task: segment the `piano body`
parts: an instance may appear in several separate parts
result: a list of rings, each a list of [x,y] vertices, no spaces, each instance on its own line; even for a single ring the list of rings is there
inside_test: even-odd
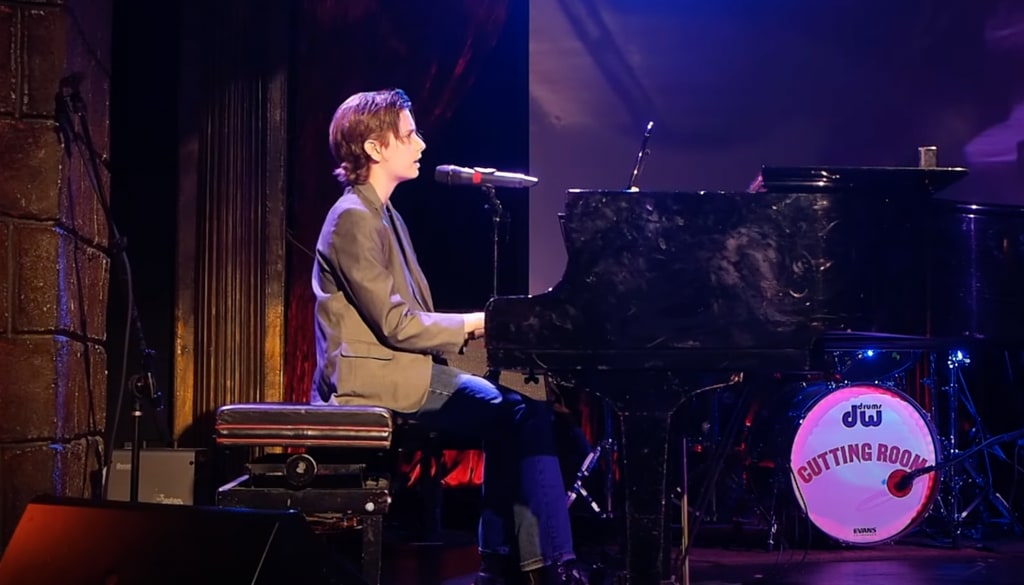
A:
[[[929,200],[935,192],[966,174],[964,169],[764,167],[762,192],[649,192],[569,190],[560,219],[568,258],[561,281],[547,291],[536,295],[495,297],[486,305],[486,348],[489,368],[556,377],[602,397],[614,408],[619,424],[626,534],[624,539],[627,580],[635,584],[670,582],[666,476],[670,417],[692,391],[751,375],[828,370],[823,341],[832,334],[918,336],[926,334],[927,238],[921,236],[927,222]]]

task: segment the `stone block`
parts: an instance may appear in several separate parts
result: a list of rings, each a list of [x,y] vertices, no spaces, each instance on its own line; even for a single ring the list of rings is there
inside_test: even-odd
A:
[[[4,385],[0,389],[0,411],[5,413],[0,429],[0,443],[21,442],[36,440],[65,441],[75,437],[94,435],[102,436],[105,429],[106,393],[107,376],[105,351],[99,346],[66,339],[42,336],[18,336],[14,337],[0,337],[0,370],[5,373]]]
[[[57,375],[58,399],[55,404],[57,417],[56,436],[63,441],[77,436],[97,434],[102,436],[106,428],[107,394],[108,380],[107,357],[105,348],[97,344],[58,338],[57,342],[59,354],[63,363],[58,364]],[[127,422],[122,419],[122,425]]]
[[[67,39],[66,71],[79,74],[79,84],[74,88],[78,93],[77,107],[81,108],[84,115],[75,117],[76,130],[85,140],[86,134],[81,122],[88,123],[88,148],[75,148],[70,159],[65,161],[66,174],[60,185],[61,190],[59,218],[70,230],[88,240],[105,245],[107,238],[107,224],[100,198],[110,201],[110,176],[102,161],[102,156],[109,153],[110,42],[111,10],[110,0],[68,0],[66,14],[74,14],[75,23],[65,22]]]
[[[102,440],[95,437],[82,437],[66,443],[41,442],[15,445],[0,445],[0,549],[8,542],[29,502],[39,495],[52,495],[83,498],[90,498],[99,491]]]
[[[70,161],[65,161],[65,165],[70,175],[60,183],[58,223],[72,233],[78,234],[82,239],[104,247],[108,240],[108,232],[106,216],[100,198],[109,202],[109,192],[105,172],[101,167],[97,181],[103,190],[102,194],[97,192],[88,176],[89,163],[81,158],[77,153]]]
[[[0,334],[4,334],[9,331],[9,327],[11,315],[11,294],[10,271],[11,265],[9,260],[10,254],[11,236],[10,238],[11,227],[9,223],[0,221]]]
[[[26,116],[52,117],[54,111],[54,97],[60,86],[60,81],[66,74],[68,47],[67,22],[68,18],[59,7],[40,6],[22,9],[22,27],[25,51],[23,55],[22,73],[23,79],[22,114]]]
[[[45,221],[58,219],[61,178],[62,153],[59,139],[50,122],[40,120],[0,119],[0,166],[4,171],[0,176],[0,215]]]
[[[13,290],[14,311],[12,331],[19,333],[45,333],[60,330],[70,331],[100,341],[106,338],[106,309],[109,275],[109,259],[106,254],[82,242],[60,228],[16,224],[13,233],[15,260]]]
[[[103,442],[99,436],[78,437],[68,442],[50,445],[55,457],[54,466],[54,490],[57,495],[73,497],[89,497],[101,489],[102,448]]]
[[[56,437],[56,410],[53,406],[57,390],[56,364],[58,357],[53,338],[41,336],[37,337],[0,337],[0,368],[4,373],[4,385],[0,387],[0,410],[7,414],[0,425],[0,443],[21,441],[29,438],[52,439]]]
[[[87,173],[87,161],[83,160],[78,149],[73,149],[70,161],[65,157],[57,133],[48,122],[38,120],[0,119],[0,165],[5,171],[0,177],[0,216],[46,221],[58,221],[69,230],[98,245],[105,245],[108,237],[106,217],[99,198]],[[100,165],[98,182],[104,190],[103,198],[109,200],[109,181],[104,168]]]
[[[74,13],[76,22],[65,24],[68,36],[67,44],[66,71],[82,73],[81,92],[93,145],[97,153],[109,153],[109,114],[112,10],[112,0],[65,0],[68,7],[65,14]]]
[[[17,71],[15,67],[17,62],[16,8],[6,5],[0,5],[0,115],[12,115],[16,112],[17,94]]]
[[[60,82],[72,73],[80,74],[83,83],[79,89],[86,105],[87,117],[96,124],[89,124],[99,151],[104,152],[107,137],[106,133],[111,54],[111,29],[112,5],[110,0],[76,0],[62,3],[68,7],[45,3],[22,8],[22,35],[24,39],[24,51],[21,60],[23,82],[22,89],[22,116],[51,116],[54,111],[54,97],[61,88]]]
[[[61,273],[58,266],[59,252],[59,236],[56,229],[24,225],[15,225],[13,233],[14,259],[13,284],[14,301],[13,332],[53,332],[58,326],[58,310],[67,312],[65,307],[59,307],[61,301],[59,287]]]
[[[3,471],[0,475],[0,494],[2,498],[3,542],[8,542],[25,508],[32,499],[42,494],[55,494],[53,474],[55,455],[48,442],[15,445],[5,445],[0,448],[0,467]]]

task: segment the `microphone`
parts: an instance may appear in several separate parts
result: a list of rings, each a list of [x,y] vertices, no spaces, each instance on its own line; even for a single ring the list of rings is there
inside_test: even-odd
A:
[[[492,168],[483,168],[477,167],[469,168],[452,165],[441,165],[435,168],[435,181],[451,186],[462,185],[476,186],[487,185],[494,187],[527,188],[537,184],[538,179],[524,174],[497,171]]]
[[[628,184],[626,190],[634,192],[639,191],[637,183],[646,157],[651,153],[648,148],[648,144],[654,124],[654,120],[648,122],[645,128],[639,153]]]
[[[898,498],[902,498],[910,494],[913,485],[914,477],[911,473],[901,469],[896,469],[891,472],[886,481],[886,486],[890,494]]]
[[[908,471],[900,469],[894,470],[887,478],[886,484],[889,491],[895,497],[904,497],[909,494],[913,486],[914,481],[919,477],[936,471],[941,467],[938,465],[931,465]]]

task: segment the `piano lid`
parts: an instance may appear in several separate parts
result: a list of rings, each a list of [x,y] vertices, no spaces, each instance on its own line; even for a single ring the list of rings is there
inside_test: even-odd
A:
[[[935,194],[960,180],[968,174],[968,169],[958,167],[936,168],[902,167],[808,166],[766,166],[762,167],[760,177],[761,191],[780,193],[876,193],[883,190],[890,193],[896,192],[910,194]]]
[[[854,331],[920,336],[926,332],[927,240],[921,236],[930,195],[919,191],[904,192],[899,185],[870,192],[731,193],[727,192],[641,192],[568,190],[561,230],[568,257],[563,277],[551,290],[528,297],[495,297],[486,306],[488,365],[501,369],[687,369],[692,368],[791,371],[814,367],[813,349],[826,331]]]

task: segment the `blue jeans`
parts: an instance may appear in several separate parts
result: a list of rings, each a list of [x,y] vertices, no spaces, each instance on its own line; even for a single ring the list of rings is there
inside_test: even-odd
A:
[[[521,570],[526,571],[575,558],[565,492],[553,434],[553,413],[546,403],[533,400],[509,389],[451,367],[434,364],[428,397],[419,411],[406,416],[433,430],[447,434],[481,438],[484,455],[484,471],[478,540],[481,553],[517,556]]]

